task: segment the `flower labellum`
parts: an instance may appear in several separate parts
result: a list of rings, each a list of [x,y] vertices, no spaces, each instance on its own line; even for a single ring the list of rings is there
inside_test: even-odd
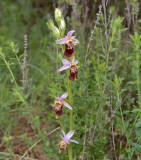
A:
[[[73,135],[75,131],[76,130],[72,130],[68,132],[69,133],[65,135],[65,132],[62,130],[61,130],[64,136],[63,138],[61,135],[62,141],[61,140],[58,144],[59,149],[59,153],[63,152],[61,151],[66,151],[68,148],[69,143],[72,142],[78,144],[79,144],[79,142],[75,140],[71,140],[71,138]]]
[[[74,81],[76,81],[78,78],[78,68],[80,67],[76,66],[73,62],[71,65],[69,77],[69,80]]]
[[[65,106],[70,109],[72,110],[72,107],[65,101],[64,100],[68,95],[68,93],[64,93],[61,97],[55,97],[57,101],[55,103],[53,106],[55,113],[55,118],[57,119],[63,116],[64,115],[63,106]]]
[[[71,43],[73,42],[70,42],[65,44],[65,49],[64,56],[70,58],[68,57],[73,57],[74,49],[74,44]]]
[[[74,38],[76,37],[71,35],[76,31],[72,30],[71,32],[70,30],[67,34],[67,36],[64,36],[66,37],[59,40],[58,41],[57,43],[60,44],[65,44],[65,49],[64,56],[67,57],[73,57],[74,50],[74,46],[80,42],[76,39]]]
[[[80,67],[76,66],[76,65],[80,62],[74,59],[76,58],[73,58],[71,63],[70,61],[69,61],[65,59],[62,59],[62,61],[64,65],[64,66],[61,67],[58,71],[60,72],[69,68],[70,68],[69,80],[74,81],[76,81],[78,78],[78,68]]]
[[[54,105],[53,106],[55,113],[55,118],[58,119],[58,118],[63,116],[64,114],[63,107],[63,103],[59,102],[61,101],[56,101]]]
[[[60,141],[58,144],[59,149],[59,153],[62,153],[60,152],[64,151],[68,149],[68,144],[64,141]]]

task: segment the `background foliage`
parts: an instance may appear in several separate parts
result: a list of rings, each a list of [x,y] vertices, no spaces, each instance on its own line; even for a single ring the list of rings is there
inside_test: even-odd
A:
[[[74,139],[79,140],[79,145],[73,144],[74,159],[86,159],[90,160],[94,159],[98,160],[119,159],[129,160],[134,159],[140,159],[141,147],[141,82],[140,78],[141,68],[141,30],[140,26],[141,20],[140,2],[136,0],[111,1],[97,0],[86,0],[88,1],[74,0],[67,1],[61,0],[48,1],[42,0],[30,0],[26,1],[14,0],[4,0],[0,2],[0,66],[0,150],[0,159],[18,159],[39,139],[44,139],[28,152],[25,159],[68,159],[67,151],[59,155],[57,144],[60,140],[60,130],[56,131],[46,138],[42,138],[59,126],[58,120],[55,120],[52,106],[54,102],[54,96],[63,94],[67,86],[66,77],[67,76],[64,72],[58,75],[56,68],[62,66],[61,60],[63,57],[61,46],[56,45],[56,41],[46,24],[51,18],[56,26],[57,25],[54,19],[54,11],[56,7],[60,8],[66,21],[66,35],[68,31],[74,29],[78,40],[80,41],[80,45],[76,46],[75,51],[76,59],[79,60],[80,69],[79,70],[78,81],[73,83],[74,109],[75,132]],[[68,131],[68,116],[69,112],[65,108],[65,114],[63,118],[63,124]],[[25,73],[23,70],[25,54],[24,44],[28,43]],[[27,71],[27,87],[23,86],[24,81],[22,76],[26,76]],[[27,42],[24,42],[24,35],[27,35]],[[11,71],[15,78],[15,80],[11,75]],[[57,59],[57,49],[59,56]]]

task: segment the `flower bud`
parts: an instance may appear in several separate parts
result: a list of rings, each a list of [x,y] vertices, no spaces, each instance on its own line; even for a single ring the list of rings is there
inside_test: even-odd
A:
[[[66,25],[64,19],[61,19],[61,21],[60,26],[61,30],[65,30],[66,29]]]
[[[53,30],[54,38],[55,36],[58,40],[60,37],[60,33],[59,29],[55,26],[54,26]]]
[[[66,28],[66,25],[64,19],[65,18],[61,19],[60,24],[61,35],[63,36]]]
[[[65,36],[64,35],[66,28],[66,24],[64,18],[62,18],[60,22],[59,28],[61,33],[61,36]]]
[[[60,9],[56,8],[55,11],[55,19],[58,25],[61,23],[62,14]]]
[[[47,23],[48,28],[51,30],[52,30],[52,35],[57,39],[61,38],[60,37],[60,33],[59,29],[55,26],[52,20],[49,20]]]

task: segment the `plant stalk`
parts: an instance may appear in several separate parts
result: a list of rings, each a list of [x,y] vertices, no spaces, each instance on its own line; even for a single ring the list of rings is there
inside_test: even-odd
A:
[[[68,78],[68,87],[69,101],[70,105],[73,106],[73,101],[72,88],[71,82]],[[70,110],[70,130],[73,130],[73,112],[74,111]],[[73,160],[72,149],[72,144],[70,144],[68,150],[69,160]],[[67,70],[67,77],[69,77],[69,70]]]

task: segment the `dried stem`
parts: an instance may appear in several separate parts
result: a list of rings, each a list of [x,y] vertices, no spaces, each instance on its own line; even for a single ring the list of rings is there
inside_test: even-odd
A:
[[[23,91],[25,92],[27,90],[28,84],[27,76],[28,74],[27,59],[27,45],[28,47],[27,40],[27,35],[25,35],[24,38],[24,52],[23,65]]]

